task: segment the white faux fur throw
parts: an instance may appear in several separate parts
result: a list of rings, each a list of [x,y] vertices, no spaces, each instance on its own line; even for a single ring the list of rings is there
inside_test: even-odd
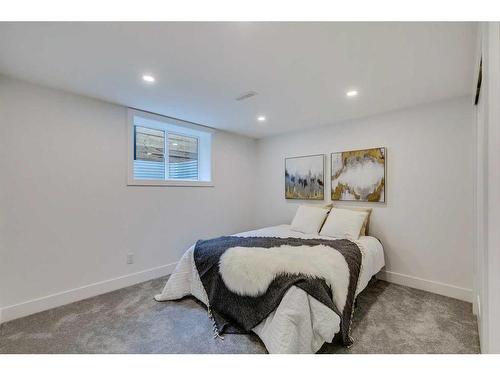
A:
[[[220,258],[219,268],[222,279],[229,290],[240,295],[257,296],[264,294],[275,277],[281,274],[302,274],[313,277],[323,278],[332,290],[333,300],[341,312],[344,308],[347,296],[349,281],[349,271],[348,266],[342,254],[331,247],[323,245],[311,246],[293,246],[283,245],[279,247],[268,248],[254,247],[231,247]]]

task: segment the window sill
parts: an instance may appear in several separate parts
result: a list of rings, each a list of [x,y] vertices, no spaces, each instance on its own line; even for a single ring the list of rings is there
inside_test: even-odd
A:
[[[194,187],[214,187],[214,181],[201,181],[179,180],[129,180],[126,186],[171,186]]]

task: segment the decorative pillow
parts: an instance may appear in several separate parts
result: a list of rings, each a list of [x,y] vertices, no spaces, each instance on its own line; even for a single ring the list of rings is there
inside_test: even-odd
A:
[[[308,234],[317,234],[321,228],[329,211],[329,209],[319,206],[314,206],[302,205],[298,207],[298,208],[294,218],[291,224],[291,228],[292,230]]]
[[[315,207],[315,208],[319,207],[320,208],[327,209],[328,211],[328,212],[333,208],[333,204],[331,203],[329,204],[306,204],[303,206],[311,207]]]
[[[351,240],[358,240],[362,226],[368,214],[367,212],[349,210],[347,209],[333,208],[327,218],[326,221],[321,230],[320,235],[338,238],[345,238]]]
[[[369,222],[372,211],[372,208],[360,207],[346,207],[338,206],[338,208],[355,211],[362,212],[367,212],[367,215],[362,227],[360,231],[360,236],[364,236],[368,235],[369,226]]]

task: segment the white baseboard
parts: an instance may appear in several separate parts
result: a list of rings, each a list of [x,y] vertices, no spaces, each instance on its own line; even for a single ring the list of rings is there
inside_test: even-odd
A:
[[[135,273],[91,284],[17,304],[0,308],[0,323],[6,322],[15,319],[60,306],[95,296],[132,285],[167,275],[172,273],[177,263],[169,264],[149,269]],[[419,278],[390,271],[382,271],[377,274],[377,278],[390,282],[450,297],[469,302],[472,302],[472,290],[452,285]]]
[[[6,322],[15,319],[60,306],[102,294],[139,283],[170,274],[173,272],[177,263],[169,264],[153,268],[111,279],[91,284],[35,299],[9,306],[2,307],[0,310],[0,323]]]
[[[456,286],[435,281],[428,280],[416,277],[389,271],[382,271],[377,274],[377,278],[390,282],[414,288],[419,289],[446,296],[465,301],[472,302],[473,298],[473,293],[471,289],[464,288]]]

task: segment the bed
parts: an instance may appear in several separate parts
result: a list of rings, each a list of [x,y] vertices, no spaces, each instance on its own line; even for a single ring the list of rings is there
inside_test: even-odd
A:
[[[261,338],[269,353],[316,353],[325,342],[331,342],[340,329],[340,317],[329,308],[301,289],[295,286],[291,286],[281,300],[277,308],[256,326],[251,330]],[[194,260],[194,244],[184,254],[166,284],[162,292],[154,297],[158,301],[172,301],[188,296],[193,296],[208,307],[208,297],[197,270]],[[384,256],[382,244],[375,238],[370,236],[361,236],[358,240],[354,241],[358,246],[362,256],[361,266],[356,291],[356,296],[367,286],[369,281],[384,265]],[[291,230],[289,225],[279,225],[241,233],[233,235],[240,237],[267,237],[313,239],[326,238],[320,235],[310,235]]]

